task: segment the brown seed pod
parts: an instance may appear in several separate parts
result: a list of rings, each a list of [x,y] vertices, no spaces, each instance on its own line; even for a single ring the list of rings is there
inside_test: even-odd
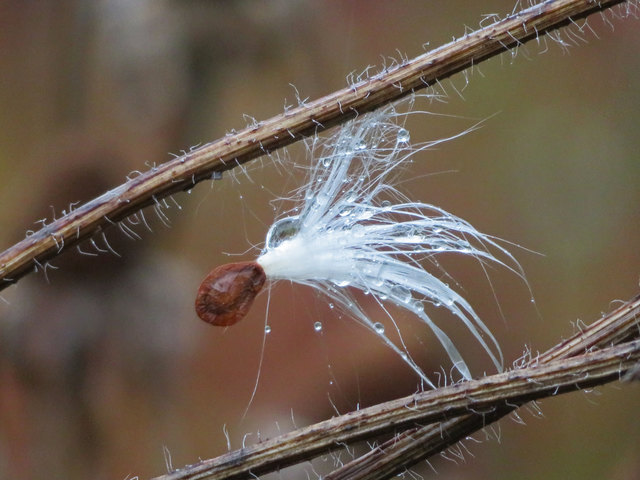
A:
[[[218,266],[207,275],[199,287],[195,302],[195,308],[198,315],[205,322],[218,326],[227,326],[235,324],[245,316],[252,304],[255,297],[265,283],[266,276],[261,266],[255,262],[239,262]]]

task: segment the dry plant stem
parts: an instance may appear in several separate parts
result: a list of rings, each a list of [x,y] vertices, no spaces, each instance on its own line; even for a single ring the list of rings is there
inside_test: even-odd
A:
[[[497,420],[514,409],[509,407],[502,407],[484,415],[467,415],[463,417],[446,420],[438,424],[420,428],[414,428],[406,431],[351,462],[323,477],[324,480],[356,480],[360,479],[377,480],[389,478],[406,470],[416,463],[442,451],[467,436],[469,431],[476,431]]]
[[[326,477],[334,479],[383,478],[402,471],[416,462],[442,450],[512,411],[528,401],[613,381],[640,362],[640,340],[632,340],[620,345],[608,346],[615,342],[640,337],[640,295],[547,352],[532,359],[527,367],[410,396],[354,412],[196,464],[158,478],[165,480],[209,478],[214,479],[249,478],[251,474],[265,473],[305,460],[355,441],[375,437],[383,433],[405,431],[385,444],[348,464]],[[414,427],[439,421],[443,423],[422,427]]]
[[[15,282],[21,277],[81,241],[101,232],[116,222],[120,221],[151,205],[160,206],[160,200],[174,193],[192,188],[198,182],[211,178],[213,173],[229,170],[262,155],[334,126],[426,87],[492,57],[575,21],[625,2],[621,0],[598,1],[580,0],[549,0],[501,20],[440,47],[324,97],[289,110],[282,114],[196,149],[180,157],[153,168],[47,225],[7,250],[0,255],[0,290]]]
[[[373,480],[384,479],[405,470],[414,464],[444,450],[448,447],[466,438],[475,432],[511,413],[524,403],[511,400],[495,404],[493,410],[486,410],[484,414],[468,414],[447,420],[439,424],[411,429],[333,472],[325,478],[333,480],[347,479],[352,480],[362,479]],[[532,359],[529,363],[549,366],[561,359],[578,360],[583,352],[640,337],[640,295],[589,326],[583,331],[560,343],[546,352]],[[625,355],[614,347],[600,351],[614,361]],[[624,346],[636,345],[637,350],[638,339]],[[561,392],[562,388],[559,384],[553,395]],[[624,374],[624,370],[619,370],[620,377]],[[583,371],[585,381],[588,373]]]
[[[406,432],[378,448],[363,456],[367,461],[359,463],[360,459],[323,478],[385,478],[450,445],[467,436],[470,428],[474,431],[492,422],[528,401],[615,381],[640,361],[640,339],[600,351],[565,359],[458,384],[396,400],[329,420],[274,439],[191,466],[159,478],[166,479],[215,479],[248,478],[251,473],[260,475],[338,448],[342,444],[408,428]],[[444,423],[423,428],[411,428],[414,424],[431,423],[437,421]],[[445,420],[462,415],[461,419]],[[357,470],[361,475],[353,476]]]

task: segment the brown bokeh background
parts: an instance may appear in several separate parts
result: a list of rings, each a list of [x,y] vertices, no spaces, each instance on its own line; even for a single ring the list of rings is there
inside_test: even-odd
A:
[[[0,478],[147,478],[165,472],[165,449],[176,467],[226,452],[226,430],[232,449],[344,412],[414,392],[417,380],[410,370],[372,336],[328,309],[326,302],[304,287],[280,285],[272,290],[266,344],[255,398],[252,394],[260,363],[267,298],[261,295],[247,319],[226,331],[202,324],[193,313],[193,296],[202,277],[214,266],[230,260],[227,252],[253,259],[275,213],[270,201],[298,186],[304,179],[265,159],[240,172],[174,197],[167,229],[151,210],[147,215],[153,234],[137,228],[143,240],[132,241],[116,228],[106,233],[110,246],[121,255],[82,256],[75,250],[52,262],[59,269],[31,275],[4,292],[0,310]],[[121,0],[87,1],[0,2],[0,248],[10,247],[38,223],[123,182],[127,174],[167,160],[173,154],[246,125],[245,114],[262,120],[297,102],[295,86],[301,98],[316,98],[344,86],[346,75],[406,53],[410,57],[445,42],[479,22],[483,14],[511,12],[514,0],[466,1],[201,1]],[[481,269],[473,261],[449,263],[455,278],[501,342],[508,365],[526,350],[542,351],[638,291],[640,272],[640,134],[640,33],[637,20],[613,21],[613,29],[596,15],[582,41],[565,32],[568,49],[541,41],[476,67],[466,88],[463,75],[442,83],[449,101],[426,106],[432,111],[454,117],[417,116],[410,123],[412,139],[419,142],[452,135],[486,118],[481,129],[417,157],[406,170],[402,190],[417,200],[434,203],[470,221],[478,228],[543,255],[511,247],[524,267],[536,304],[520,279],[499,269],[488,270],[498,304]],[[504,419],[492,435],[477,434],[462,462],[452,456],[431,461],[440,478],[639,478],[639,386],[616,385],[541,402],[541,412],[521,412],[526,426]],[[409,337],[421,333],[412,350],[426,370],[437,370],[441,357],[430,336],[399,315]],[[333,466],[332,456],[283,471],[274,478],[306,478]],[[478,375],[490,365],[456,326],[452,330]],[[414,468],[419,475],[435,475],[426,464]],[[303,148],[291,148],[290,157],[301,160]],[[322,318],[322,334],[311,326]]]

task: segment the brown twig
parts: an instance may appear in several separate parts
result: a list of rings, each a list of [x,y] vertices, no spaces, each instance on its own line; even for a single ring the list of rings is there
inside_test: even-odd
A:
[[[337,417],[170,473],[155,480],[202,479],[231,479],[248,478],[300,462],[341,447],[345,444],[391,432],[402,432],[391,440],[325,477],[332,479],[381,479],[386,478],[447,447],[532,400],[615,381],[640,362],[640,340],[629,340],[640,337],[640,295],[545,353],[534,357],[524,366],[511,371],[410,396]],[[628,341],[619,345],[608,346],[624,340]]]
[[[522,404],[513,400],[497,403],[483,414],[469,414],[456,418],[451,418],[439,424],[413,428],[403,433],[376,449],[333,472],[325,478],[333,480],[356,480],[360,479],[375,480],[387,478],[391,475],[402,471],[414,464],[444,450],[457,442],[514,411]],[[533,363],[548,367],[559,362],[578,360],[587,356],[583,352],[640,337],[640,295],[639,295],[569,339],[560,343],[543,354],[534,358],[529,364]],[[600,351],[613,362],[621,359],[623,353],[613,347]],[[561,393],[563,387],[558,384],[552,395]],[[582,377],[585,381],[589,380],[590,373],[585,370]],[[626,346],[637,345],[638,341],[636,340]],[[619,376],[624,375],[624,370],[619,370]],[[634,369],[639,365],[637,360]]]
[[[15,282],[24,275],[81,241],[99,233],[114,224],[150,205],[162,208],[160,200],[174,193],[192,188],[196,183],[209,178],[216,172],[223,172],[270,152],[404,97],[503,52],[519,46],[546,33],[622,3],[636,7],[635,3],[621,0],[548,0],[505,18],[422,55],[312,102],[304,103],[293,109],[196,149],[180,157],[153,168],[52,222],[0,254],[0,290]]]

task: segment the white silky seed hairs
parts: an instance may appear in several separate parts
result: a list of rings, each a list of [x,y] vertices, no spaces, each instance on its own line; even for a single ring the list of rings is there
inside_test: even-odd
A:
[[[264,248],[256,261],[219,267],[204,280],[196,302],[199,315],[206,321],[219,325],[230,325],[243,317],[264,282],[263,271],[267,281],[286,280],[315,288],[394,350],[428,385],[434,385],[411,357],[403,340],[400,328],[384,306],[390,304],[403,308],[419,318],[434,334],[464,378],[471,379],[471,373],[461,354],[447,334],[433,322],[428,312],[433,307],[444,308],[465,325],[487,353],[498,370],[502,370],[503,358],[497,341],[467,301],[447,284],[424,268],[434,256],[446,254],[469,255],[482,263],[490,261],[502,265],[523,277],[520,266],[513,256],[492,237],[479,232],[467,222],[433,205],[410,201],[392,185],[399,168],[417,153],[447,139],[412,146],[404,122],[408,114],[397,111],[397,106],[389,106],[364,115],[336,129],[334,135],[325,140],[314,137],[308,141],[311,159],[308,183],[295,193],[296,206],[272,225],[268,232]],[[387,313],[397,333],[397,345],[386,335],[384,326],[370,319],[350,293],[347,286],[371,294]],[[221,285],[236,282],[239,297],[216,299]],[[213,288],[217,295],[209,295]],[[413,105],[413,98],[406,103]]]

